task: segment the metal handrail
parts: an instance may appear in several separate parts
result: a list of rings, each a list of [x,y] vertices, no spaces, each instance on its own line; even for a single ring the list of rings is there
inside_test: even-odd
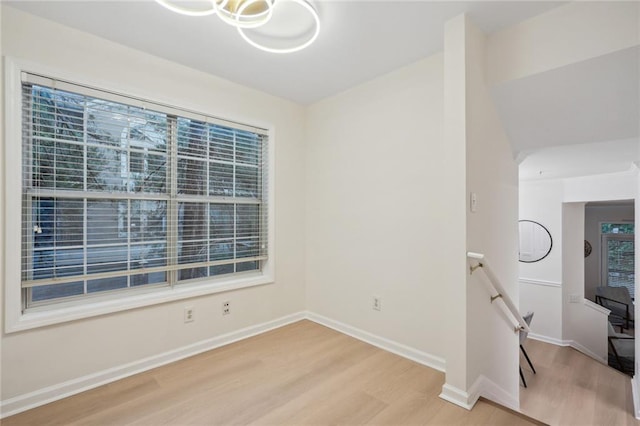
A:
[[[484,254],[472,252],[467,252],[467,258],[478,261],[475,265],[470,265],[470,275],[479,268],[482,268],[488,280],[484,280],[491,294],[490,301],[492,304],[495,300],[500,299],[508,310],[514,320],[514,332],[518,333],[521,331],[530,332],[529,326],[524,319],[508,294],[505,290],[500,281],[495,275],[487,264]]]

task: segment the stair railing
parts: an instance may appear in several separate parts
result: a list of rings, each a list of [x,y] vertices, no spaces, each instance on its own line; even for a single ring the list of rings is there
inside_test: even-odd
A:
[[[517,333],[521,331],[530,332],[529,327],[499,280],[488,265],[486,260],[484,254],[471,252],[467,252],[467,259],[478,261],[475,265],[470,265],[470,274],[473,274],[477,269],[481,268],[484,272],[488,280],[483,280],[487,286],[490,294],[490,302],[492,303],[497,300],[502,301],[502,305],[506,307],[508,315],[512,316],[514,332]]]

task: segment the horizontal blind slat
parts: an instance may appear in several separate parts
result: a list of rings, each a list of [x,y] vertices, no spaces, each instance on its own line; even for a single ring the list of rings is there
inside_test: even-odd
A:
[[[27,84],[23,84],[23,136],[24,140],[22,286],[31,290],[57,288],[68,291],[73,284],[77,297],[77,282],[84,283],[84,293],[140,285],[139,276],[180,271],[172,285],[195,278],[259,269],[258,263],[266,260],[268,251],[266,206],[268,165],[266,161],[268,139],[262,129],[195,114],[130,97],[40,76],[26,75]],[[42,305],[43,296],[40,291],[34,301]],[[145,281],[143,285],[156,285],[159,281]],[[177,123],[177,132],[171,129],[171,123]],[[170,152],[170,144],[175,144],[176,151]],[[168,247],[173,240],[177,247]],[[172,179],[179,185],[173,188]]]
[[[22,77],[23,83],[45,86],[67,91],[80,93],[84,95],[89,96],[124,104],[131,104],[149,109],[155,111],[190,119],[204,121],[213,124],[217,124],[221,126],[230,126],[238,129],[263,135],[267,135],[268,130],[263,128],[248,125],[207,115],[186,109],[146,100],[133,96],[126,95],[111,91],[94,88],[90,86],[66,81],[61,79],[55,79],[34,73],[23,72]]]
[[[65,277],[52,278],[45,285],[57,285],[75,282],[82,280],[93,280],[105,278],[128,276],[134,275],[149,274],[155,272],[165,272],[179,270],[187,268],[192,268],[207,267],[257,261],[266,260],[267,256],[256,256],[232,260],[222,260],[216,261],[198,262],[186,264],[178,264],[167,267],[161,267],[145,268],[130,270],[126,273],[116,271]],[[38,280],[22,281],[22,288],[31,288],[44,285]]]

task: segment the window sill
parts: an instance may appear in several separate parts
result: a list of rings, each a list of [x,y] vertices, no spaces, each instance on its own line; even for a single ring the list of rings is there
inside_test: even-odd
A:
[[[229,291],[274,283],[273,277],[263,273],[247,274],[230,280],[220,281],[203,281],[180,285],[173,288],[161,288],[138,293],[133,295],[106,296],[91,302],[83,301],[82,303],[66,304],[62,306],[50,306],[46,308],[36,308],[28,310],[19,317],[17,321],[7,322],[5,331],[9,333],[21,331],[68,322],[83,319],[149,306]]]

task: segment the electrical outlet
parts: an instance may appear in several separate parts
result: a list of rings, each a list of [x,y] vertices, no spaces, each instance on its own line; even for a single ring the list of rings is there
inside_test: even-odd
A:
[[[229,315],[230,313],[230,302],[228,301],[226,301],[222,303],[222,315]]]
[[[193,322],[195,319],[194,315],[195,315],[193,307],[185,307],[184,310],[184,322],[186,323]]]
[[[381,298],[378,296],[373,296],[373,302],[372,306],[373,310],[381,311],[382,306],[381,305]]]

